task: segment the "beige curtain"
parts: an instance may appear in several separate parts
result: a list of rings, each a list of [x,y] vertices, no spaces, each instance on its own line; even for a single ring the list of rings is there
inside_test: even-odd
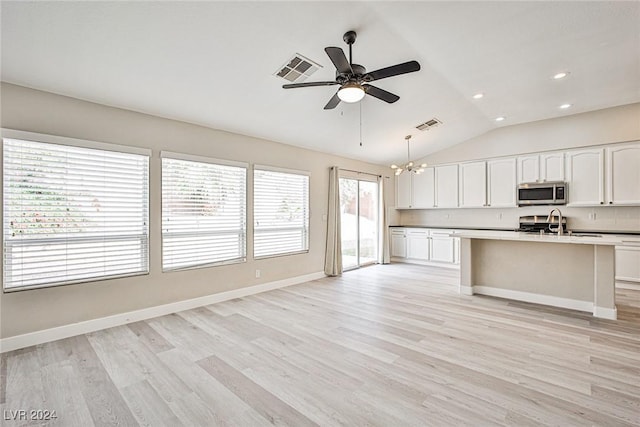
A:
[[[382,176],[378,178],[379,196],[379,215],[380,221],[379,221],[381,228],[379,231],[379,248],[378,263],[383,264],[389,264],[390,260],[388,216],[388,207],[385,198],[386,194],[385,187],[390,182],[390,178]]]
[[[343,270],[342,264],[341,243],[340,195],[339,186],[339,168],[334,166],[330,169],[329,182],[329,193],[327,223],[327,237],[325,257],[325,265],[324,272],[329,276],[337,276],[342,274]]]

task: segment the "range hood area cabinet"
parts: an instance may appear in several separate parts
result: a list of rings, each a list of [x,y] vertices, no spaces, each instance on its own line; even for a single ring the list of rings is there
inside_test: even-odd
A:
[[[518,178],[517,183],[548,182],[558,182],[565,181],[565,164],[563,151],[557,153],[535,154],[534,155],[520,156],[517,159]]]
[[[429,167],[420,175],[404,173],[396,177],[396,209],[512,207],[516,207],[516,184],[527,182],[566,181],[568,185],[568,206],[602,206],[607,205],[640,206],[640,141],[581,149],[475,161]]]

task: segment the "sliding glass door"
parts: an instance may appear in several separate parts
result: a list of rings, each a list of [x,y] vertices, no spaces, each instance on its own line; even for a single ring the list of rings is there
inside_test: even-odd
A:
[[[378,201],[378,182],[361,179],[344,177],[340,179],[341,223],[341,228],[343,267],[346,270],[377,262],[378,252],[378,212],[379,208]]]

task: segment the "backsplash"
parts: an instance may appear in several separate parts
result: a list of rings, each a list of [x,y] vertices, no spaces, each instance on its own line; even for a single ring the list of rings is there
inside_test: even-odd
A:
[[[415,225],[439,227],[466,228],[485,228],[516,229],[519,225],[519,217],[527,215],[547,215],[554,206],[534,206],[536,207],[466,209],[468,208],[448,209],[396,210],[396,215],[389,215],[390,225],[403,225],[408,226]],[[631,232],[640,233],[640,207],[626,207],[622,206],[610,207],[577,207],[559,206],[562,214],[568,218],[568,230],[615,232]]]

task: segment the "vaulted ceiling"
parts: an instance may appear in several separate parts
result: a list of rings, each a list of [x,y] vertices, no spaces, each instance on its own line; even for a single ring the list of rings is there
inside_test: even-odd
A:
[[[110,105],[382,164],[406,159],[405,135],[412,134],[412,157],[421,157],[499,127],[605,108],[640,101],[640,2],[539,2],[366,2],[2,2],[2,81]],[[401,97],[391,105],[368,96],[359,104],[340,104],[336,109],[325,111],[323,107],[336,90],[335,86],[284,90],[281,86],[288,81],[273,75],[296,52],[323,66],[306,81],[333,80],[335,71],[323,48],[334,45],[348,50],[341,37],[349,29],[359,33],[353,49],[354,61],[372,70],[414,59],[423,67],[419,72],[378,81],[376,85]],[[429,131],[418,131],[415,126],[435,117],[443,123]],[[561,71],[569,71],[567,78],[555,80],[552,76]],[[475,93],[484,93],[482,99],[472,99]],[[571,108],[559,109],[560,104],[571,104]]]

